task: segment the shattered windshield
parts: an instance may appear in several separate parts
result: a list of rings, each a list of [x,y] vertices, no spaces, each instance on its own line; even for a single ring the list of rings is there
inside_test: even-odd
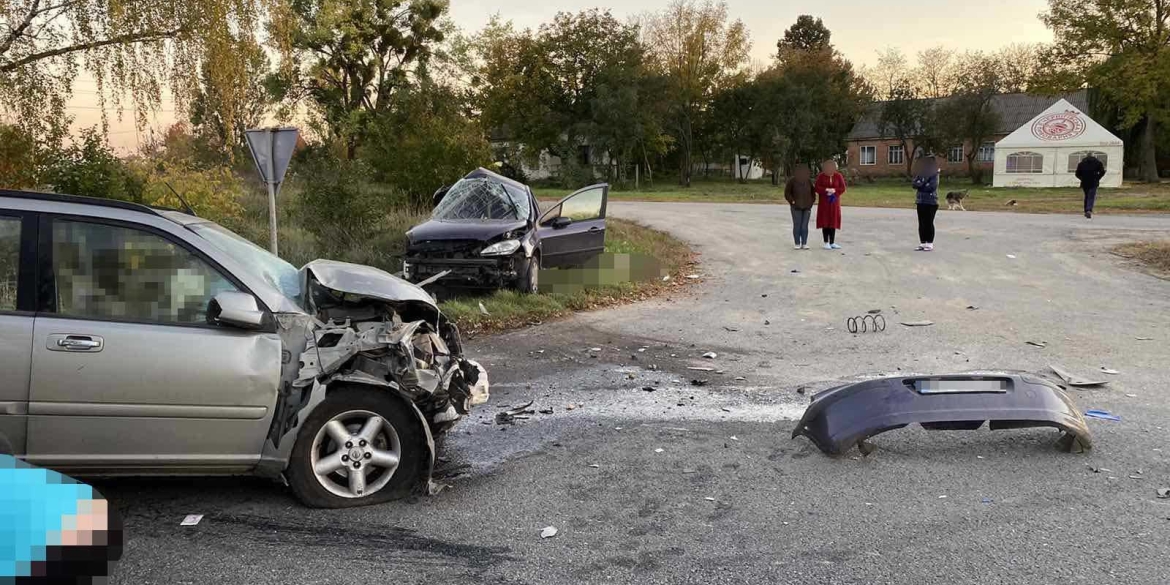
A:
[[[530,207],[525,193],[510,189],[499,183],[486,178],[466,178],[453,185],[435,209],[433,215],[434,219],[449,221],[504,220],[528,220],[530,213]]]
[[[299,300],[301,289],[299,272],[293,265],[229,230],[213,223],[198,223],[187,226],[193,231],[206,240],[232,257],[242,265],[250,268],[292,300]]]

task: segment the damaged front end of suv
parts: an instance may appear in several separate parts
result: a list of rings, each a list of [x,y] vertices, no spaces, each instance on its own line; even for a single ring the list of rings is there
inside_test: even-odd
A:
[[[302,336],[298,358],[289,366],[297,368],[278,407],[269,446],[272,463],[288,462],[283,475],[300,498],[311,505],[329,507],[366,504],[393,499],[433,485],[430,480],[436,458],[435,439],[489,397],[487,373],[477,362],[465,358],[458,328],[441,313],[432,297],[419,287],[376,268],[319,259],[302,267],[302,324],[282,323],[283,336]]]
[[[319,322],[300,359],[300,371],[293,388],[304,388],[316,383],[327,385],[343,382],[391,388],[408,396],[426,419],[432,433],[443,432],[468,412],[471,406],[486,402],[488,395],[487,374],[478,363],[463,358],[459,330],[436,307],[433,300],[419,289],[377,269],[345,263],[319,260],[306,265],[306,308]]]

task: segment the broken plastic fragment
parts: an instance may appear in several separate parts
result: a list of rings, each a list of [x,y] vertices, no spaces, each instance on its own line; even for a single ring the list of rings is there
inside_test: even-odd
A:
[[[702,357],[709,359],[715,359],[718,355],[714,352],[707,352],[702,355]]]
[[[717,500],[713,497],[705,497],[704,499],[707,501],[713,502]]]
[[[1157,497],[1161,499],[1166,499],[1170,498],[1170,487],[1157,488],[1156,493]]]
[[[1113,369],[1102,366],[1100,369],[1101,372],[1105,374],[1114,375],[1118,375],[1121,373],[1117,370]]]
[[[692,367],[687,367],[688,370],[696,371],[709,372],[714,371],[714,368],[710,367],[702,367],[690,366]]]
[[[1074,387],[1097,386],[1109,383],[1104,380],[1097,380],[1084,378],[1071,373],[1059,365],[1051,364],[1048,366],[1054,372],[1067,384]]]
[[[192,514],[184,517],[180,524],[182,526],[194,526],[199,524],[203,517],[203,514]]]
[[[555,537],[558,533],[558,529],[554,526],[548,526],[541,530],[540,538],[545,539]]]
[[[1041,348],[1045,348],[1048,342],[1044,341],[1026,341],[1026,344]]]
[[[482,315],[486,316],[490,316],[490,314],[482,302],[479,302],[478,305],[479,310]]]
[[[664,449],[660,448],[656,448],[655,451],[655,453],[660,453],[664,452]]]
[[[1093,409],[1085,411],[1084,415],[1091,418],[1114,421],[1121,421],[1121,417],[1104,410]]]
[[[901,322],[902,325],[910,327],[919,327],[930,326],[934,324],[934,322],[929,320],[921,320],[917,321],[909,321]]]

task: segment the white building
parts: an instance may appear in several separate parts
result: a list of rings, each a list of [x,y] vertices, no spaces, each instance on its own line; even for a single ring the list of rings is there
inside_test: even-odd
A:
[[[1105,165],[1107,173],[1101,182],[1101,187],[1120,187],[1122,183],[1123,158],[1124,146],[1122,141],[1066,100],[1061,99],[994,145],[994,187],[1061,187],[1078,186],[1079,182],[1074,173],[1079,162],[1091,152]]]

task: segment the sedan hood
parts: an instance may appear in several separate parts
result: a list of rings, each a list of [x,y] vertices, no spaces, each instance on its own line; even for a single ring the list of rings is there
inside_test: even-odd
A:
[[[428,241],[443,240],[473,240],[486,242],[508,231],[522,230],[527,226],[527,222],[519,220],[454,221],[430,220],[411,229],[407,234],[411,244]]]
[[[433,297],[416,285],[377,268],[350,263],[328,260],[315,260],[305,265],[301,270],[302,280],[306,280],[308,271],[323,286],[339,292],[395,303],[406,302],[421,302],[438,312]]]

